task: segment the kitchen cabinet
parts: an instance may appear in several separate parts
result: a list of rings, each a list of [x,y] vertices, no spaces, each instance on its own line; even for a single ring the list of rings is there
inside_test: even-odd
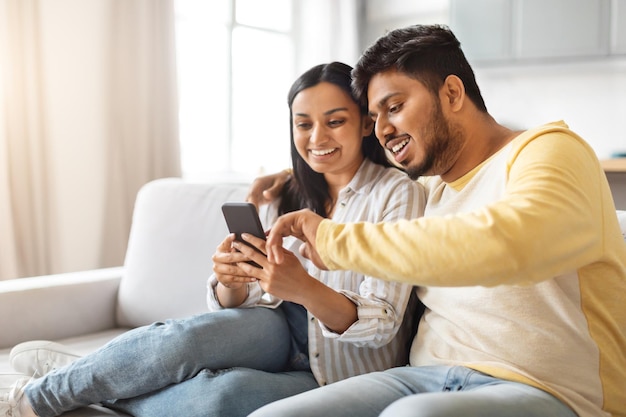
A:
[[[467,1],[459,0],[450,2],[450,27],[461,42],[461,46],[468,59],[479,60],[506,60],[513,59],[511,26],[512,20],[512,1],[492,0],[485,0]]]
[[[626,0],[613,0],[611,14],[612,22],[611,26],[612,30],[612,37],[611,54],[626,54]]]
[[[517,0],[516,5],[514,27],[516,43],[513,48],[518,57],[530,59],[536,58],[605,56],[609,54],[610,14],[610,0]]]
[[[463,42],[462,46],[471,62],[495,62],[544,61],[548,59],[606,57],[612,54],[626,53],[626,0],[472,0],[450,0],[450,27]]]
[[[626,158],[618,158],[601,161],[602,166],[606,174],[611,190],[616,208],[622,210],[626,210]]]

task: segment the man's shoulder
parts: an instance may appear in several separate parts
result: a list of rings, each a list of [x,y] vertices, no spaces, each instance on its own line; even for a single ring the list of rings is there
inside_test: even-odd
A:
[[[573,154],[580,155],[585,154],[592,159],[597,159],[591,146],[580,136],[569,128],[569,126],[563,121],[549,123],[524,131],[512,141],[508,161],[509,165],[513,164],[520,154],[525,153],[532,154],[539,160],[541,156],[549,158],[549,155],[558,152],[559,155]]]
[[[515,153],[515,151],[525,147],[526,145],[539,139],[545,139],[556,135],[561,136],[566,136],[580,141],[585,142],[582,138],[569,128],[569,126],[563,121],[554,121],[556,122],[547,123],[521,132],[512,142],[512,152]]]

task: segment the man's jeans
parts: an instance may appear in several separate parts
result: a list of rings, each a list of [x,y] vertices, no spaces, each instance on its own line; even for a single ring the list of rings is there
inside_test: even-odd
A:
[[[411,367],[407,366],[354,377],[270,404],[252,413],[250,417],[314,417],[338,416],[347,417],[460,417],[576,417],[575,413],[560,401],[546,392],[524,384],[500,380],[464,367],[433,366],[429,367]]]
[[[189,416],[244,416],[253,410],[272,401],[302,392],[319,386],[310,371],[275,372],[285,371],[290,360],[291,335],[283,309],[252,308],[248,309],[227,309],[178,320],[171,320],[131,330],[115,339],[94,353],[86,356],[29,384],[25,394],[39,417],[56,416],[68,410],[91,404],[102,403],[108,407],[127,412],[135,416]]]

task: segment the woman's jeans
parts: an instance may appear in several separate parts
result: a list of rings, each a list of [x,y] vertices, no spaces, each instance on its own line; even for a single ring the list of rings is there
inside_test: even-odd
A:
[[[32,407],[40,417],[57,416],[65,411],[92,404],[100,403],[136,416],[213,416],[228,417],[243,416],[266,403],[314,388],[319,386],[310,371],[293,371],[289,366],[293,353],[290,326],[283,309],[250,308],[220,310],[180,320],[172,320],[134,329],[118,337],[97,351],[28,384],[25,393]]]
[[[413,367],[406,366],[357,376],[267,405],[252,413],[250,417],[322,417],[331,416],[354,417],[557,417],[576,417],[575,413],[558,399],[544,391],[525,384],[498,379],[464,367],[456,366],[435,366]]]

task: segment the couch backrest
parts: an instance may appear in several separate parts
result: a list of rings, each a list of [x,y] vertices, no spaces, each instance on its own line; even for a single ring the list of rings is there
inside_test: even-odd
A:
[[[183,317],[206,311],[206,282],[212,271],[211,257],[217,246],[228,233],[221,211],[221,204],[227,201],[244,201],[249,185],[245,184],[226,185],[222,184],[190,183],[178,178],[167,178],[153,181],[143,186],[137,195],[124,267],[124,275],[121,282],[118,296],[117,323],[121,326],[135,327],[170,318]]]

